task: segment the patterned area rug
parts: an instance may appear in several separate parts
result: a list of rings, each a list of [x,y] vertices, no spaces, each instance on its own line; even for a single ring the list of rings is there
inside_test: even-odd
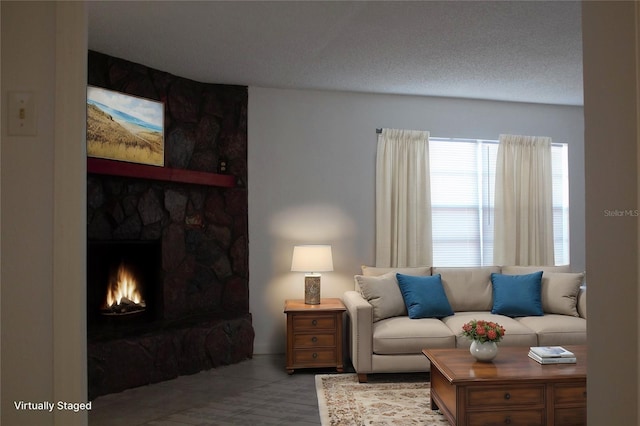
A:
[[[324,375],[316,375],[316,389],[322,426],[399,425],[443,426],[449,424],[443,415],[430,409],[430,384],[422,374],[415,379],[407,379],[408,375],[380,375],[370,379],[368,383],[358,383],[357,374],[328,374]]]

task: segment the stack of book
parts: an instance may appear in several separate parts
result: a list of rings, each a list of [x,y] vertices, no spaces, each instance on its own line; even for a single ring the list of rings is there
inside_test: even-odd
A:
[[[542,347],[531,347],[528,356],[534,360],[541,364],[576,363],[576,358],[574,353],[560,346],[544,346]]]

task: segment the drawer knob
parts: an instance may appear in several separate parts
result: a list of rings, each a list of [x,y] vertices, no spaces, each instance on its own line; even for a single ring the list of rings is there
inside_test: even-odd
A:
[[[506,400],[509,400],[511,397],[510,393],[507,392],[504,397]]]
[[[315,319],[313,320],[311,321],[313,322],[311,322],[313,326],[316,326],[317,324],[317,320]]]
[[[312,356],[312,358],[316,359],[318,356],[318,354],[317,353],[313,353]]]
[[[511,419],[510,417],[506,417],[504,423],[507,424],[511,424]]]
[[[313,336],[311,340],[314,344],[315,343],[318,341],[318,338],[315,336]]]

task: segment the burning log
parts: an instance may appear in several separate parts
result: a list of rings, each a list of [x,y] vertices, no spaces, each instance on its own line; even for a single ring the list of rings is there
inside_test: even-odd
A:
[[[144,311],[146,308],[145,302],[136,303],[124,297],[118,303],[104,308],[100,311],[105,315],[112,315],[125,314]]]
[[[105,305],[101,311],[103,315],[121,315],[144,311],[146,309],[146,305],[139,292],[135,278],[127,269],[123,263],[118,269],[117,278],[110,283],[107,293],[107,299]]]

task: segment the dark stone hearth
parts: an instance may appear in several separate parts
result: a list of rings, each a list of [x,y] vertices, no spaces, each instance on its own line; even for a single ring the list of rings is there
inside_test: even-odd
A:
[[[179,325],[165,328],[141,337],[116,339],[108,341],[90,342],[88,346],[89,358],[89,400],[108,393],[119,392],[126,389],[172,379],[180,375],[191,374],[215,367],[239,362],[252,356],[254,335],[250,313],[235,319],[216,319],[190,324]]]
[[[142,324],[111,323],[107,326],[88,323],[89,391],[90,398],[226,364],[237,362],[252,356],[254,335],[249,308],[247,168],[247,87],[200,83],[95,52],[89,52],[88,77],[90,85],[161,101],[165,103],[165,167],[211,172],[217,172],[220,158],[227,162],[227,173],[233,175],[239,184],[235,189],[90,174],[87,180],[87,233],[89,240],[101,241],[126,240],[159,241],[161,248],[161,266],[156,318]]]

